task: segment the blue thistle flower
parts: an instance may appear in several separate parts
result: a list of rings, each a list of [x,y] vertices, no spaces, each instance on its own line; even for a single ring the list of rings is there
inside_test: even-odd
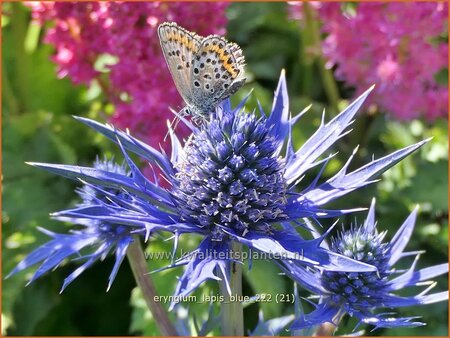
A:
[[[270,136],[270,129],[266,126],[267,121],[263,118],[258,119],[255,115],[238,112],[218,117],[216,116],[191,137],[185,146],[183,157],[178,165],[177,186],[174,190],[180,215],[186,220],[207,229],[213,241],[221,241],[228,236],[230,231],[243,236],[251,231],[271,234],[273,220],[287,219],[285,212],[287,201],[287,186],[283,177],[284,163],[276,154],[277,148],[276,140]]]
[[[358,327],[361,323],[373,325],[374,329],[404,326],[409,327],[420,326],[425,324],[415,320],[420,317],[395,317],[393,313],[382,312],[386,309],[393,309],[399,307],[430,304],[448,299],[448,291],[428,294],[429,290],[435,285],[430,279],[448,272],[448,263],[442,264],[414,271],[420,252],[403,252],[413,231],[417,214],[417,207],[408,217],[390,242],[383,242],[386,232],[378,233],[376,229],[375,215],[375,200],[373,200],[365,223],[360,227],[354,227],[342,233],[332,241],[331,249],[347,257],[372,265],[377,268],[377,272],[340,272],[322,271],[315,269],[306,269],[292,261],[284,261],[282,267],[290,276],[315,294],[320,296],[321,300],[314,311],[306,315],[301,315],[292,325],[291,330],[297,330],[327,322],[334,323],[346,313],[359,319]],[[431,286],[417,295],[406,297],[399,296],[394,293],[406,288],[425,284]],[[410,268],[406,270],[396,270],[395,265],[399,259],[416,254],[416,258]]]
[[[187,295],[208,279],[218,279],[218,270],[227,279],[229,264],[233,259],[229,254],[232,241],[240,242],[251,249],[312,265],[331,271],[375,271],[374,267],[333,252],[321,246],[324,236],[311,240],[304,239],[294,229],[302,218],[334,217],[360,209],[337,210],[322,209],[323,205],[352,191],[373,182],[375,177],[423,145],[426,141],[409,146],[351,172],[347,172],[351,158],[337,174],[325,182],[318,185],[319,176],[304,191],[296,192],[296,182],[311,168],[327,161],[330,157],[318,160],[330,146],[347,133],[346,129],[369,93],[370,89],[328,123],[322,122],[315,134],[297,151],[292,148],[291,129],[302,115],[290,117],[287,91],[284,74],[282,72],[271,113],[267,117],[261,109],[261,117],[243,111],[245,100],[233,110],[228,100],[221,103],[209,120],[198,127],[184,121],[193,131],[184,148],[169,127],[172,149],[171,158],[114,127],[83,118],[77,119],[119,144],[130,172],[126,175],[97,168],[37,163],[33,165],[63,176],[85,182],[106,198],[96,198],[96,203],[59,212],[53,215],[83,222],[94,220],[122,225],[131,233],[141,233],[147,240],[154,231],[166,231],[174,234],[174,251],[181,235],[188,233],[202,235],[203,241],[191,255],[173,263],[170,267],[188,265],[179,281],[175,295]],[[172,185],[168,189],[160,187],[157,180],[149,181],[129,157],[127,152],[133,152],[161,170],[163,177]],[[31,265],[30,260],[20,263],[21,270]],[[46,259],[46,254],[42,253],[32,263]],[[110,189],[124,193],[119,194],[109,193]]]
[[[99,219],[82,219],[56,216],[53,218],[63,221],[71,221],[82,226],[81,230],[73,230],[68,234],[60,234],[38,227],[40,231],[53,238],[53,239],[36,249],[23,259],[6,278],[37,263],[43,261],[28,283],[29,284],[41,276],[46,272],[56,267],[66,258],[73,256],[78,260],[86,259],[85,263],[72,272],[64,281],[61,292],[77,277],[99,259],[104,260],[110,251],[114,250],[116,258],[113,269],[109,277],[108,291],[125,256],[128,245],[133,241],[132,232],[136,230],[118,223],[113,223]],[[118,190],[107,188],[103,190],[96,186],[86,182],[77,192],[83,201],[78,206],[92,208],[108,203],[107,196],[120,195],[120,199],[127,199],[127,193]],[[94,162],[94,168],[100,170],[108,170],[112,173],[123,175],[128,175],[125,167],[105,158]],[[81,255],[80,251],[89,248],[93,248],[87,255]]]

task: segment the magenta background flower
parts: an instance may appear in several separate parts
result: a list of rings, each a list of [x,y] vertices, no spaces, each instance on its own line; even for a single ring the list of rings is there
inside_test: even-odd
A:
[[[448,47],[446,39],[447,2],[415,2],[407,3],[401,2],[376,3],[358,2],[355,13],[342,13],[341,3],[322,3],[314,2],[322,22],[322,31],[327,35],[323,43],[323,52],[328,62],[329,67],[336,66],[335,76],[357,89],[357,96],[372,84],[377,85],[372,101],[380,106],[382,110],[400,120],[406,120],[423,116],[429,120],[447,116],[448,96],[448,87],[435,81],[435,74],[448,66]],[[293,18],[301,18],[300,12],[301,6],[290,6]]]
[[[174,117],[168,108],[180,109],[184,104],[175,87],[161,52],[156,30],[159,23],[166,21],[175,21],[184,27],[201,35],[216,34],[224,34],[227,21],[225,11],[228,4],[221,2],[192,2],[188,3],[174,2],[169,3],[157,2],[85,2],[79,3],[57,2],[28,2],[34,19],[42,23],[49,21],[54,22],[54,26],[47,31],[45,41],[55,46],[55,54],[52,59],[57,65],[58,77],[69,77],[75,84],[88,84],[95,78],[99,79],[104,92],[115,106],[115,112],[110,121],[120,128],[128,128],[136,135],[151,145],[158,148],[160,144],[168,151],[169,144],[163,141],[167,128],[166,121]],[[108,54],[117,58],[117,63],[109,66],[108,81],[105,81],[105,75],[93,68],[100,55]],[[187,134],[187,130],[180,127],[176,131],[183,136]]]

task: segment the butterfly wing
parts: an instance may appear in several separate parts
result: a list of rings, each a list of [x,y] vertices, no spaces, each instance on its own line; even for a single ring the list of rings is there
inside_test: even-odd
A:
[[[197,109],[205,114],[210,112],[223,100],[227,98],[239,89],[245,83],[244,71],[245,60],[242,51],[238,45],[227,41],[222,37],[213,35],[204,38],[193,60],[191,71],[191,75],[193,87],[192,96],[192,103]]]
[[[193,65],[193,58],[196,54],[201,44],[202,37],[194,33],[190,32],[174,23],[169,23],[165,22],[158,26],[158,34],[165,59],[177,89],[185,102],[190,106],[192,99],[192,86],[191,69]]]

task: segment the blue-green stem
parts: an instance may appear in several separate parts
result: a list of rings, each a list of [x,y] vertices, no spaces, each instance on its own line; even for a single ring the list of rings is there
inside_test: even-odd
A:
[[[178,336],[178,333],[170,320],[167,312],[160,302],[155,302],[155,297],[157,294],[155,287],[151,278],[148,274],[148,268],[147,263],[139,237],[135,236],[133,243],[130,244],[127,251],[127,256],[135,279],[138,286],[141,290],[147,305],[152,314],[156,324],[160,330],[161,334],[167,336]]]
[[[324,88],[326,94],[332,110],[335,115],[339,112],[339,105],[340,97],[338,87],[331,70],[326,67],[326,61],[321,52],[321,35],[317,13],[308,2],[303,2],[303,11],[307,30],[310,35],[309,40],[311,50],[316,51],[318,64]]]
[[[231,291],[231,296],[229,293],[226,285],[224,276],[220,273],[222,280],[220,283],[220,291],[224,300],[221,304],[221,320],[222,336],[244,336],[243,306],[241,301],[242,297],[242,264],[232,261],[229,267],[229,283]],[[242,251],[242,245],[239,243],[233,242],[231,246],[232,256],[240,259]]]

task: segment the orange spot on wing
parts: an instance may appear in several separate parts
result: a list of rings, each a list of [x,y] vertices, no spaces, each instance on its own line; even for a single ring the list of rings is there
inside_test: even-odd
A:
[[[195,47],[194,40],[191,39],[189,42],[188,46],[187,47],[189,50],[194,51],[195,48],[193,47]]]
[[[188,45],[188,40],[186,36],[183,36],[181,42],[182,45],[187,47]]]
[[[167,35],[167,39],[170,41],[174,41],[185,47],[190,50],[194,50],[195,49],[195,45],[193,40],[191,39],[186,35],[179,34],[175,33],[170,33]]]
[[[231,56],[232,55],[225,55],[225,50],[217,45],[210,45],[212,46],[206,48],[208,49],[206,50],[215,52],[218,56],[221,64],[231,75],[233,79],[234,78],[238,75],[232,64],[228,64],[228,61]]]

